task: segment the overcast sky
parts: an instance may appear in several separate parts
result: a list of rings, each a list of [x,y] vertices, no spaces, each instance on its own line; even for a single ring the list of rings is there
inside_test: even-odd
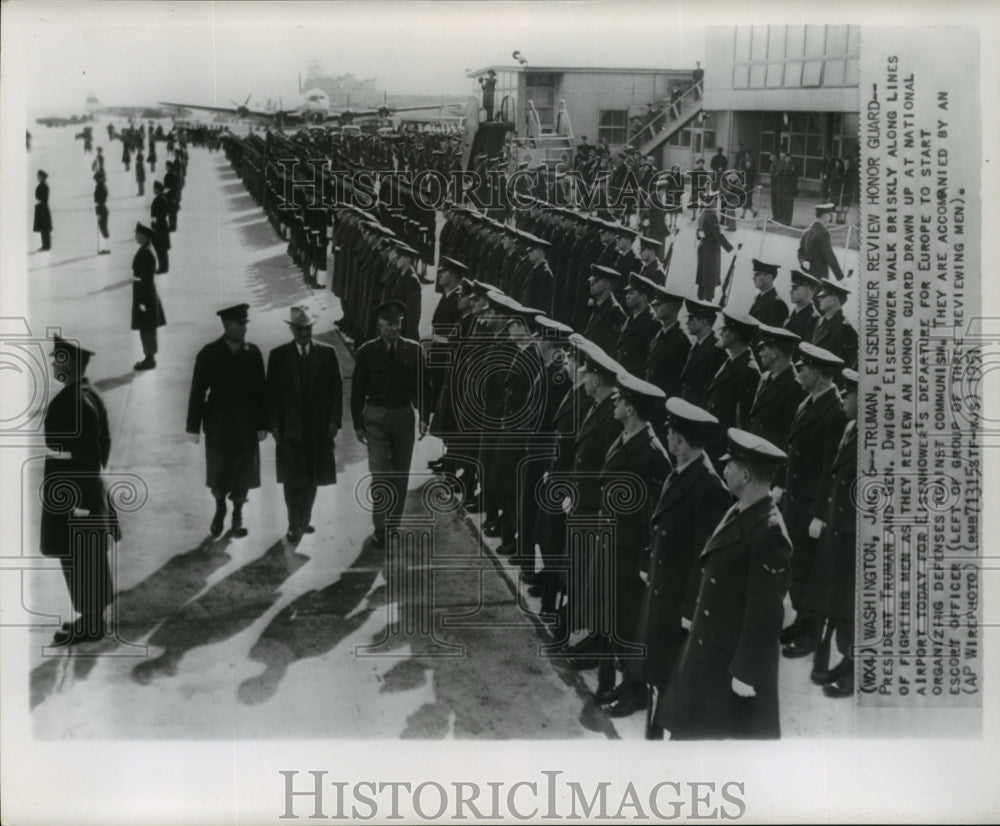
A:
[[[376,77],[378,87],[394,94],[471,94],[475,84],[464,76],[467,69],[514,62],[510,53],[519,49],[532,65],[562,65],[685,68],[704,57],[705,27],[683,24],[679,5],[671,2],[493,2],[171,3],[137,2],[55,4],[17,0],[22,42],[29,44],[27,93],[31,110],[82,112],[87,93],[93,91],[104,105],[152,104],[161,99],[228,106],[230,99],[243,100],[251,93],[258,103],[281,97],[286,106],[297,100],[299,72],[305,77],[307,60],[319,59],[328,74],[352,73],[361,78]]]

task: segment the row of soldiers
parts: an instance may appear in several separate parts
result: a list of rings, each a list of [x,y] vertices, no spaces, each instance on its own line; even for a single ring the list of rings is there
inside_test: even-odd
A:
[[[576,668],[599,667],[597,697],[614,717],[648,709],[650,737],[667,727],[674,737],[777,737],[777,667],[780,634],[787,658],[816,653],[812,677],[833,697],[852,694],[853,528],[851,437],[854,401],[843,404],[833,379],[840,380],[848,401],[856,396],[857,374],[839,357],[782,327],[766,325],[747,315],[723,312],[715,376],[670,393],[623,365],[594,342],[483,282],[468,279],[465,264],[445,256],[440,266],[443,292],[426,361],[436,373],[430,432],[442,438],[447,451],[435,468],[451,474],[469,512],[485,511],[484,533],[501,538],[499,553],[511,556],[534,595],[541,597],[542,612],[579,638],[558,650]],[[696,563],[733,501],[746,489],[760,493],[759,518],[767,523],[762,549],[746,549],[735,563],[745,580],[735,593],[716,593]],[[668,306],[674,320],[660,330],[687,339],[675,326],[678,312],[685,307],[691,334],[711,333],[720,310],[632,274],[628,291],[650,290],[657,317]],[[685,639],[703,641],[724,638],[735,663],[706,663],[686,655]],[[755,374],[748,403],[735,397],[729,376]],[[782,631],[782,600],[790,585],[796,622]],[[751,347],[757,347],[766,372],[748,371]],[[835,630],[843,659],[831,669],[830,641]],[[612,534],[594,533],[599,524],[615,526]],[[759,616],[740,613],[753,601]],[[744,464],[734,469],[734,454],[742,452]]]

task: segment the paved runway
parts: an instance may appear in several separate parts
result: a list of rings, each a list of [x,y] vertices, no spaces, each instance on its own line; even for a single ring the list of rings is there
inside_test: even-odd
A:
[[[507,564],[490,552],[496,541],[481,539],[476,521],[442,506],[433,497],[433,476],[421,472],[441,448],[433,437],[417,443],[407,513],[422,517],[427,544],[394,555],[365,542],[371,526],[357,490],[367,472],[365,450],[352,435],[348,412],[337,445],[338,483],[320,490],[314,520],[318,532],[293,547],[284,542],[285,508],[275,477],[273,440],[262,443],[262,483],[245,510],[250,536],[209,541],[207,530],[214,504],[204,484],[204,449],[186,441],[184,422],[194,354],[222,331],[214,310],[244,300],[251,304],[248,338],[265,352],[289,339],[285,319],[292,304],[308,304],[320,317],[315,336],[337,348],[347,389],[353,361],[333,327],[340,305],[329,290],[308,290],[269,224],[220,153],[192,147],[169,273],[156,278],[169,326],[161,329],[157,369],[145,374],[131,371],[141,353],[137,334],[130,330],[132,230],[137,220],[148,223],[154,173],[147,175],[146,196],[138,197],[133,173],[122,168],[119,143],[107,144],[103,120],[93,130],[107,157],[112,255],[97,256],[90,162],[70,128],[37,130],[29,159],[31,190],[36,168],[48,170],[54,227],[52,252],[29,255],[29,322],[36,335],[55,325],[98,352],[88,373],[108,405],[113,441],[109,474],[136,474],[148,490],[148,502],[124,518],[116,576],[118,639],[80,646],[73,653],[102,656],[41,655],[53,629],[34,629],[30,689],[34,732],[44,739],[474,738],[503,739],[641,738],[642,716],[611,722],[589,698],[594,672],[580,676],[544,656],[540,648],[552,640],[525,608],[538,603],[521,594]],[[854,733],[852,701],[830,702],[808,680],[808,662],[781,662],[783,734],[788,737],[846,736]],[[51,571],[29,577],[30,603],[37,610],[70,612],[62,576]],[[675,250],[670,278],[682,287],[693,281],[694,230],[686,220]],[[739,230],[744,244],[731,306],[750,304],[749,260],[759,252],[759,232]],[[794,266],[794,240],[768,234],[763,257]],[[419,584],[434,553],[432,588],[400,589],[397,574]],[[437,294],[425,286],[423,325],[425,331]],[[37,518],[27,525],[25,542],[37,548]],[[26,469],[25,485],[38,485],[36,462]],[[778,289],[787,293],[787,268]]]

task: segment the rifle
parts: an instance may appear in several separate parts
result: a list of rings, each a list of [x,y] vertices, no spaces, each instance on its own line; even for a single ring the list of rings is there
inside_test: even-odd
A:
[[[739,243],[735,251],[732,256],[723,285],[720,305],[723,309],[727,304],[734,274],[735,262],[738,254],[742,247],[742,243]]]
[[[672,239],[663,259],[664,279],[668,275],[672,257],[674,242]]]

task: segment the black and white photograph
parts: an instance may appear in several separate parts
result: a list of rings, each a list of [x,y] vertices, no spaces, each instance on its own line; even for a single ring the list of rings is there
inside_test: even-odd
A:
[[[2,11],[0,414],[2,794],[5,824],[449,820],[987,822],[997,814],[996,553],[993,365],[1000,339],[995,285],[997,23],[985,5],[814,7],[635,2],[54,2],[10,0]]]

